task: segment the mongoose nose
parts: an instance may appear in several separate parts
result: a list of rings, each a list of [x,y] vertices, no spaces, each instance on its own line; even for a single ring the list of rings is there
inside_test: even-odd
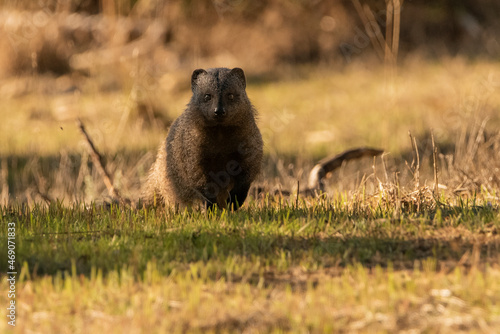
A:
[[[214,112],[215,116],[221,117],[219,116],[224,116],[226,113],[223,108],[219,107],[215,109]]]

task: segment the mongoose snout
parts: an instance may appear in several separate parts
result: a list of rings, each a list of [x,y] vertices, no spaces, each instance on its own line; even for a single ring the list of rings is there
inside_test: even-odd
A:
[[[220,106],[221,107],[217,107],[214,111],[215,116],[220,118],[224,116],[225,116],[226,113],[225,112],[224,108]]]

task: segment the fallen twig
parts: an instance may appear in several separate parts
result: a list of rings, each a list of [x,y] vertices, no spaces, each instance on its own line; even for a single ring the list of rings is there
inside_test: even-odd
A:
[[[101,155],[97,150],[93,142],[90,137],[86,131],[84,126],[80,119],[77,119],[77,125],[85,140],[88,145],[88,150],[93,162],[103,179],[105,185],[111,197],[119,202],[123,204],[127,204],[130,202],[125,199],[120,195],[118,190],[114,186],[111,178],[109,174],[106,170],[104,164],[103,159]]]
[[[345,151],[337,155],[325,158],[320,161],[314,166],[309,175],[308,182],[308,189],[304,190],[307,192],[324,191],[324,178],[330,173],[341,166],[344,161],[356,159],[363,157],[370,156],[377,156],[383,153],[383,150],[372,148],[356,148],[349,150]]]

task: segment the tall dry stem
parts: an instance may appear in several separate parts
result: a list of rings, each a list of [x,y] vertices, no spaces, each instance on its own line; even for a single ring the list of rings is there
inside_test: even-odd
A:
[[[7,158],[3,158],[1,162],[1,167],[0,180],[2,184],[1,191],[1,198],[0,205],[4,205],[7,206],[9,202],[9,195],[8,174],[8,165]]]

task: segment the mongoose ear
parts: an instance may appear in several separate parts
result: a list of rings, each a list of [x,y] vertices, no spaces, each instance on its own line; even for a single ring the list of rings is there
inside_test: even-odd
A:
[[[199,76],[199,75],[208,73],[203,69],[197,69],[193,71],[191,79],[191,87],[194,93],[194,89],[197,85],[197,83],[196,82]]]
[[[241,68],[233,68],[230,72],[230,74],[234,75],[239,79],[243,86],[243,88],[246,88],[246,80],[244,72]]]

